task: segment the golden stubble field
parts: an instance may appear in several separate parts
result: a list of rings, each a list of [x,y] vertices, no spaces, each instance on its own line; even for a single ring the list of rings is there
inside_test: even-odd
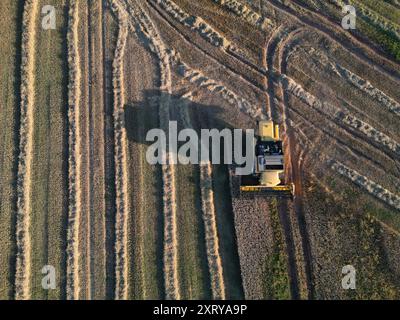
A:
[[[1,4],[0,155],[0,299],[398,299],[400,294],[400,195],[400,129],[399,5],[397,1],[350,1],[359,11],[357,30],[347,31],[340,26],[342,1],[326,1],[320,4],[314,1],[176,0],[17,0],[2,0]],[[260,118],[269,118],[280,124],[286,148],[286,175],[296,188],[294,200],[240,195],[233,167],[208,163],[200,165],[150,165],[146,160],[146,133],[153,128],[168,129],[169,121],[177,121],[179,129],[226,128],[254,129]],[[342,266],[353,265],[357,271],[357,290],[344,290],[341,285]],[[47,13],[41,10],[46,4],[55,8],[56,29],[44,30],[42,23]],[[54,270],[54,288],[44,289],[42,279]]]

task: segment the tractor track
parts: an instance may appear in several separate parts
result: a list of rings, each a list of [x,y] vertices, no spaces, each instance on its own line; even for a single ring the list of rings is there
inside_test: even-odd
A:
[[[386,189],[385,188],[364,176],[355,170],[348,167],[342,163],[332,159],[324,152],[319,152],[315,150],[312,150],[313,144],[311,140],[307,138],[307,136],[298,128],[294,129],[305,138],[300,139],[305,146],[309,147],[308,153],[312,155],[313,159],[317,159],[329,166],[328,168],[340,174],[349,180],[354,184],[363,189],[371,195],[379,200],[383,203],[390,206],[400,211],[400,197]],[[385,223],[378,219],[377,220],[383,227],[391,229]],[[376,194],[376,190],[370,190],[374,188],[380,191]]]
[[[353,40],[360,43],[361,45],[366,46],[376,55],[383,59],[387,62],[393,65],[393,61],[385,52],[378,48],[373,46],[373,44],[359,36],[348,33],[347,36]],[[306,11],[312,15],[317,16],[323,21],[329,21],[330,26],[333,28],[337,28],[338,26],[338,22],[328,16],[324,16],[324,15],[318,12],[313,10],[306,5],[297,0],[293,0],[292,2],[299,7]],[[378,12],[374,11],[374,13],[383,18]],[[397,24],[391,21],[390,21],[390,23]],[[361,1],[357,1],[355,2],[359,2]],[[399,24],[396,25],[399,26]]]
[[[288,158],[287,162],[288,166],[287,170],[290,172],[291,180],[295,186],[295,193],[293,201],[293,211],[296,216],[302,244],[302,252],[304,260],[304,271],[305,271],[308,299],[313,299],[314,295],[313,277],[312,256],[311,247],[303,207],[302,181],[304,177],[301,165],[301,160],[299,159],[294,151],[294,147],[295,137],[290,123],[288,107],[288,93],[281,84],[280,86],[282,98],[283,116],[284,131],[286,135],[286,144]],[[278,49],[278,69],[281,74],[287,74],[287,69],[286,58],[289,51],[286,51],[287,46],[293,39],[295,37],[300,34],[303,30],[300,28],[289,34],[287,38],[281,44]]]
[[[276,39],[277,43],[269,42],[267,50],[267,58],[271,60],[267,64],[268,66],[267,71],[254,67],[254,65],[238,55],[226,50],[226,52],[239,61],[260,74],[264,75],[268,72],[268,90],[271,98],[270,103],[271,107],[269,111],[271,118],[276,118],[279,114],[274,107],[275,100],[273,92],[273,86],[277,83],[276,79],[277,75],[282,74],[282,70],[276,70],[273,65],[274,54],[270,54],[279,46],[281,35],[286,36],[288,32],[287,30],[283,30],[277,29],[278,35]],[[311,297],[313,293],[312,284],[311,255],[310,246],[307,240],[306,227],[301,227],[305,225],[305,220],[302,214],[302,204],[300,200],[296,200],[294,204],[294,210],[299,222],[300,226],[299,226],[302,237],[302,242],[305,258],[308,262],[305,263],[307,277],[308,295]],[[172,27],[183,37],[189,42],[202,51],[206,55],[210,56],[220,64],[226,67],[227,66],[216,59],[206,52],[198,45],[188,38],[176,27],[172,25],[159,9],[157,9],[151,2],[150,4],[168,24]],[[297,187],[297,190],[301,190],[301,175],[292,172],[294,183]],[[291,292],[296,296],[298,289],[294,288]],[[291,165],[291,170],[297,170],[294,165]],[[294,29],[295,34],[303,29],[304,27],[299,30]],[[295,272],[292,272],[292,278],[296,277]],[[288,163],[293,163],[292,157]],[[230,71],[237,73],[235,69]],[[284,229],[289,230],[288,225]],[[289,253],[293,251],[289,247]],[[261,90],[265,90],[265,88],[260,88]],[[278,33],[282,31],[282,35]],[[368,66],[372,66],[370,62]],[[297,281],[292,281],[293,283]]]
[[[337,76],[341,80],[352,86],[361,92],[368,95],[370,99],[374,100],[388,111],[400,117],[400,103],[393,97],[369,82],[369,81],[340,64],[332,61],[329,56],[313,49],[306,50],[305,48],[295,45],[293,48],[293,52],[298,53],[299,51],[310,58],[309,66],[311,70],[315,71],[319,69],[323,69],[327,67],[331,74]],[[351,107],[371,121],[374,121],[369,114],[365,113],[363,109],[349,104]]]
[[[275,91],[274,87],[277,83],[275,76],[276,72],[274,66],[275,53],[283,39],[283,38],[288,36],[294,32],[298,32],[299,29],[293,26],[288,28],[288,30],[285,29],[284,26],[277,28],[275,32],[271,36],[267,44],[267,47],[265,51],[265,55],[264,60],[266,61],[267,69],[267,76],[269,103],[269,107],[267,113],[270,119],[280,120],[280,113],[276,106],[275,95]]]
[[[345,136],[355,140],[361,145],[364,145],[368,147],[374,148],[374,150],[389,161],[395,162],[396,154],[393,150],[389,150],[385,151],[380,148],[376,141],[367,136],[363,133],[358,131],[351,127],[346,126],[345,123],[340,122],[333,119],[332,124],[339,127],[342,131]],[[383,168],[383,164],[379,164],[379,162],[368,155],[363,151],[355,148],[348,145],[349,148],[355,153],[378,166]],[[364,112],[364,110],[359,110],[355,107],[350,105],[354,109],[355,109],[369,119],[373,120],[370,116],[370,114]],[[323,116],[328,115],[319,109],[314,111]],[[328,136],[332,137],[331,133],[323,129],[320,129]],[[345,143],[343,139],[335,138],[335,140],[340,141],[341,144]],[[290,107],[289,108],[294,112],[299,113],[298,111]],[[288,56],[289,52],[285,55]],[[287,62],[285,60],[285,65]]]
[[[303,174],[299,165],[300,161],[295,161],[291,152],[289,155],[289,169],[295,186],[296,194],[294,200],[294,210],[298,220],[302,242],[302,246],[305,259],[305,266],[307,279],[309,299],[312,299],[313,295],[313,281],[312,277],[313,273],[312,268],[312,256],[306,224],[305,218],[303,213],[302,192],[302,188],[301,181]],[[287,58],[290,52],[290,48],[286,47],[291,40],[301,32],[306,30],[303,28],[293,31],[292,33],[279,47],[279,72],[282,76],[287,74]],[[282,102],[285,131],[287,135],[287,148],[292,151],[291,141],[295,141],[291,128],[289,119],[288,94],[281,83],[281,92],[283,100]],[[354,136],[359,139],[363,143],[365,143],[365,137],[362,137],[360,132],[355,132],[337,123],[341,128],[345,129],[352,136]],[[268,54],[267,58],[272,60],[268,64],[268,69],[273,68],[273,56],[269,50],[267,50]],[[391,155],[384,152],[384,155],[393,160],[395,156],[391,151]],[[269,85],[269,90],[273,93],[273,87]],[[368,141],[371,141],[370,137],[366,137]],[[378,151],[380,151],[375,144],[373,143]],[[273,99],[273,95],[269,97]]]
[[[87,47],[87,64],[88,68],[87,75],[87,94],[88,92],[87,103],[88,116],[87,123],[87,133],[89,141],[87,146],[88,162],[88,197],[87,201],[88,203],[87,222],[86,230],[87,228],[86,249],[86,267],[87,271],[86,280],[86,296],[88,300],[92,300],[93,292],[93,260],[94,256],[92,253],[92,226],[94,203],[93,195],[94,185],[94,147],[93,112],[94,112],[92,83],[93,81],[93,62],[92,55],[93,51],[92,38],[92,17],[90,0],[88,0],[86,6],[87,10],[86,14],[87,24],[87,33],[86,37]]]
[[[386,168],[370,159],[367,155],[360,154],[358,150],[354,150],[350,145],[343,141],[338,139],[330,133],[323,128],[319,128],[316,124],[312,122],[299,113],[294,109],[288,106],[291,112],[297,113],[296,116],[300,118],[297,123],[301,122],[307,127],[312,127],[313,129],[323,133],[324,136],[329,136],[329,138],[337,143],[342,146],[340,149],[343,153],[348,153],[357,159],[362,158],[368,162],[372,163],[373,170],[379,171],[382,176],[389,176]],[[311,149],[315,149],[315,143],[313,143],[301,129],[296,126],[292,128],[303,136],[307,140],[307,144],[303,141],[305,147],[304,152],[316,159],[318,159],[328,165],[334,163],[331,156],[326,152],[318,152]],[[391,206],[396,206],[386,199],[384,195],[377,195],[370,191],[363,185],[358,185],[362,188],[367,189],[366,191],[383,202]],[[377,184],[365,176],[362,178],[370,181],[377,186],[383,188],[382,186]],[[399,176],[394,176],[391,174],[391,178],[395,179]],[[386,190],[387,196],[390,191]],[[344,163],[339,163],[341,167]],[[393,195],[392,198],[396,198]]]
[[[367,123],[365,123],[368,127],[373,129],[383,138],[388,138],[389,142],[385,142],[387,149],[386,153],[380,149],[381,143],[376,140],[377,138],[367,134],[367,133],[357,129],[351,122],[359,120],[353,116],[349,112],[345,114],[347,114],[351,119],[345,122],[338,118],[332,118],[332,120],[344,130],[346,130],[350,135],[354,136],[364,143],[368,142],[368,143],[373,145],[376,149],[378,153],[379,152],[393,161],[398,157],[398,152],[395,148],[396,146],[396,142],[374,128]],[[273,61],[274,59],[272,51],[274,50],[276,39],[269,42],[269,46],[267,50],[267,59],[270,59],[269,64],[269,71],[273,66]],[[274,90],[273,85],[275,83],[280,84],[282,81],[282,77],[286,77],[286,73],[282,73],[280,69],[279,71],[273,71],[280,75],[281,80],[277,82],[274,82],[273,79],[269,81],[268,89],[269,91]],[[308,31],[304,28],[292,30],[296,33],[291,35],[296,37],[298,33]],[[269,102],[273,106],[275,102],[273,94],[270,94],[272,101]],[[322,114],[327,115],[323,110],[316,110]],[[285,56],[285,61],[287,56],[290,56],[288,51]],[[292,78],[286,78],[295,83],[296,83]],[[280,37],[275,36],[276,38]]]
[[[346,33],[346,35],[352,39],[357,46],[355,47],[349,43],[343,44],[343,39],[341,39],[335,34],[343,34],[344,31],[339,26],[332,23],[325,17],[319,14],[315,14],[326,24],[323,26],[313,21],[306,17],[299,17],[294,10],[283,5],[275,0],[271,0],[267,2],[277,10],[291,17],[303,25],[305,25],[318,32],[324,35],[324,36],[337,44],[345,50],[362,61],[371,68],[380,72],[394,81],[400,81],[400,76],[399,72],[380,65],[380,64],[374,62],[370,57],[366,56],[364,52],[368,52],[371,54],[381,58],[388,64],[395,65],[393,61],[389,60],[381,54],[366,44],[362,43],[353,36]],[[332,31],[333,28],[336,31]]]
[[[315,123],[308,119],[297,110],[293,108],[288,105],[288,109],[302,119],[303,119],[303,122],[307,123],[309,127],[312,127],[313,129],[318,131],[332,140],[339,145],[343,146],[346,150],[356,158],[360,157],[369,162],[373,164],[373,166],[380,170],[383,174],[385,172],[385,168],[383,164],[375,160],[367,154],[359,150],[354,148],[351,144],[347,142],[343,139],[337,137],[325,127],[320,124]],[[353,138],[348,132],[346,135]],[[335,123],[333,125],[337,126]]]
[[[225,52],[239,61],[246,65],[254,71],[264,76],[268,73],[268,84],[267,89],[265,88],[257,87],[264,92],[272,89],[274,84],[279,82],[278,78],[281,73],[277,70],[272,67],[265,71],[258,67],[256,69],[253,64],[249,62],[244,58],[225,50]],[[168,24],[172,27],[183,37],[206,55],[215,60],[222,66],[227,67],[227,66],[211,55],[194,42],[189,37],[189,39],[184,35],[174,26],[168,20],[154,5],[150,3],[150,5],[154,7],[162,17]],[[360,132],[353,130],[355,129],[346,128],[351,134],[355,134],[359,138],[363,139],[363,134]],[[390,149],[389,151],[392,159],[396,158],[396,154],[394,154]],[[273,59],[273,55],[267,54],[268,59]],[[272,100],[270,98],[270,104],[272,105],[274,104],[273,97]],[[375,141],[371,142],[377,147],[378,147]],[[233,70],[231,71],[238,75],[237,71]],[[274,115],[270,115],[278,117],[279,112]],[[306,30],[304,26],[300,30]],[[278,32],[283,31],[278,28]],[[270,47],[271,43],[269,43],[268,48]],[[269,94],[270,97],[274,95]],[[287,33],[285,30],[282,32]],[[273,107],[271,110],[275,110]],[[368,65],[371,66],[371,64]]]
[[[237,70],[230,66],[225,64],[208,52],[187,35],[180,31],[178,27],[176,27],[156,5],[150,1],[147,0],[147,4],[150,9],[154,12],[172,29],[183,39],[183,41],[194,47],[195,49],[199,51],[204,55],[208,57],[234,74],[250,85],[251,87],[259,92],[265,92],[266,88],[261,85],[249,77],[238,72]],[[233,58],[242,65],[263,76],[267,73],[257,66],[237,54],[232,54],[232,51],[228,50],[223,50],[227,55]]]
[[[282,75],[282,82],[287,90],[294,96],[322,115],[329,117],[330,120],[335,123],[347,132],[357,138],[364,143],[368,142],[377,149],[382,149],[384,146],[384,150],[379,151],[383,153],[391,160],[395,162],[400,154],[400,143],[390,137],[369,124],[352,115],[352,113],[346,110],[342,110],[332,104],[322,102],[317,98],[305,90],[297,83],[285,75]]]
[[[301,177],[293,175],[293,168],[292,141],[293,137],[289,131],[288,124],[286,120],[287,114],[284,107],[282,116],[280,116],[280,112],[275,102],[274,75],[272,70],[274,70],[274,59],[276,55],[276,51],[280,52],[287,42],[302,30],[297,28],[293,28],[288,30],[282,29],[277,29],[272,38],[267,45],[266,55],[268,74],[268,82],[269,108],[267,112],[276,123],[282,123],[284,128],[283,133],[285,137],[286,153],[286,175],[291,176],[291,180],[296,186],[301,183]],[[289,217],[292,213],[288,205],[288,200],[280,199],[278,202],[278,210],[282,226],[284,230],[288,262],[288,270],[290,285],[290,290],[292,299],[300,299],[299,277],[299,267],[296,262],[296,253],[293,235],[293,228],[297,226],[292,226]],[[310,280],[312,276],[312,271],[305,266],[306,270],[308,297],[311,298],[313,294],[312,285]],[[300,214],[298,210],[302,208],[294,203],[294,213],[298,218]],[[305,260],[305,265],[310,264],[311,260],[307,261],[307,256],[303,253]],[[301,196],[296,189],[295,199]],[[301,232],[302,227],[298,226]],[[293,181],[295,177],[298,181]],[[283,98],[284,93],[281,94]]]
[[[171,154],[165,154],[167,164],[161,166],[162,171],[163,191],[164,232],[164,271],[165,293],[166,299],[179,300],[181,296],[179,287],[178,270],[177,234],[176,215],[176,205],[175,170],[173,165],[171,165]],[[172,60],[170,53],[165,46],[152,22],[143,9],[139,4],[128,0],[124,0],[122,5],[124,9],[131,18],[130,21],[132,29],[136,31],[135,23],[141,28],[141,31],[148,41],[147,47],[158,57],[160,72],[160,99],[159,114],[160,126],[163,130],[168,131],[170,98],[172,90],[171,68]]]

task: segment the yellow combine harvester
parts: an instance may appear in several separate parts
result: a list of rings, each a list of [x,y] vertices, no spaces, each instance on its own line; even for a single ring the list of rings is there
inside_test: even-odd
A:
[[[294,193],[294,184],[286,184],[282,181],[284,172],[284,157],[282,141],[280,139],[279,126],[274,124],[272,121],[261,121],[258,123],[259,131],[257,141],[255,148],[255,161],[252,174],[248,176],[242,176],[240,189],[242,193],[257,193],[269,196],[278,196],[291,197]]]

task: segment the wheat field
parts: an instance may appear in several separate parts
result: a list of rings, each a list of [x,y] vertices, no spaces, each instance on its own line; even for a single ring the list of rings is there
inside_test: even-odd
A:
[[[400,293],[400,52],[400,8],[398,1],[224,0],[2,0],[0,4],[1,58],[0,97],[0,300],[145,300],[338,299],[400,299]],[[146,157],[151,143],[145,138],[151,129],[163,129],[166,133],[172,120],[181,129],[256,129],[258,120],[269,119],[279,124],[285,152],[285,177],[296,187],[293,199],[242,194],[239,190],[240,179],[235,174],[235,165],[207,162],[200,164],[173,164],[174,154],[167,151],[164,164],[150,164]],[[357,8],[357,29],[344,31],[340,23],[345,2]],[[342,266],[355,265],[358,275],[357,290],[342,290]],[[54,19],[54,27],[46,27]]]

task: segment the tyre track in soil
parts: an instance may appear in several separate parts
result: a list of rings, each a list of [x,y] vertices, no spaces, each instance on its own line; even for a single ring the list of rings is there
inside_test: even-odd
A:
[[[361,39],[363,38],[358,35],[354,35],[350,33],[348,36],[356,41],[360,43],[364,46],[366,46],[375,54],[383,59],[389,63],[393,64],[394,62],[383,50],[376,47],[366,39]],[[299,7],[306,11],[312,15],[317,16],[324,22],[328,21],[333,28],[338,27],[339,27],[338,21],[336,21],[330,17],[329,16],[325,16],[319,12],[313,10],[306,5],[297,0],[293,0],[293,3]],[[374,13],[383,18],[385,18],[379,14],[380,13],[374,11]],[[389,23],[392,23],[397,24],[392,21]],[[363,15],[363,13],[360,14]],[[399,26],[399,24],[396,25]]]
[[[294,148],[295,136],[290,122],[288,106],[288,94],[281,83],[280,86],[282,98],[283,116],[284,131],[286,135],[286,147],[289,152],[287,153],[288,159],[286,159],[288,176],[290,176],[295,188],[295,192],[293,202],[293,212],[297,219],[297,226],[300,232],[302,252],[304,260],[304,269],[305,273],[308,298],[312,300],[314,297],[313,272],[312,261],[312,254],[309,233],[308,235],[307,225],[303,208],[303,197],[302,182],[304,179],[302,164],[301,160],[297,155]],[[281,74],[287,74],[287,56],[290,52],[285,50],[287,47],[294,38],[306,30],[301,28],[294,31],[279,45],[278,52],[278,69]],[[290,225],[290,221],[288,221],[288,225]]]
[[[250,78],[246,75],[238,72],[236,69],[231,66],[224,64],[219,58],[215,57],[211,54],[205,49],[198,44],[191,38],[179,30],[166,16],[161,9],[156,6],[155,4],[148,0],[147,0],[147,4],[150,9],[158,16],[173,30],[181,37],[184,42],[192,46],[197,50],[222,67],[228,70],[229,72],[238,77],[249,85],[255,90],[260,93],[264,93],[267,91],[267,87],[265,86],[264,82],[261,84]],[[260,76],[264,77],[267,76],[267,70],[260,67],[249,61],[245,58],[233,51],[228,49],[218,49],[223,51],[226,55],[233,59],[239,64],[244,67],[248,70],[255,72]],[[276,69],[272,71],[274,81],[279,81],[279,75]]]
[[[343,39],[341,39],[336,34],[342,34],[345,32],[340,25],[336,25],[327,18],[319,14],[314,13],[318,18],[324,22],[324,26],[314,21],[311,21],[309,18],[296,15],[296,12],[291,8],[287,7],[275,0],[271,0],[267,2],[275,9],[284,14],[289,16],[301,24],[305,25],[322,34],[327,38],[335,43],[348,52],[362,61],[371,68],[380,72],[394,81],[399,81],[400,77],[400,73],[396,69],[397,64],[366,44],[359,41],[354,36],[347,33],[344,35],[352,40],[345,44],[343,44]],[[383,61],[391,66],[391,68],[384,66],[380,63],[376,63],[375,58],[379,58]],[[353,41],[356,46],[352,45],[351,41]],[[368,51],[368,55],[364,54]],[[264,5],[264,10],[266,10]]]
[[[347,126],[339,119],[334,119],[331,121],[332,125],[340,127],[342,130],[342,134],[351,139],[356,141],[360,144],[369,148],[374,148],[374,151],[378,153],[388,161],[395,161],[396,157],[395,152],[391,149],[386,151],[381,149],[379,144],[371,137],[360,131],[351,126]],[[381,160],[381,164],[375,159],[374,159],[363,150],[358,150],[352,146],[351,146],[342,139],[336,137],[334,138],[339,144],[344,144],[354,153],[364,158],[378,167],[382,168],[383,164]],[[320,131],[332,138],[332,133],[319,126],[321,125],[313,123]],[[326,117],[328,115],[322,111],[318,109],[316,112]],[[288,106],[291,111],[295,112],[300,115],[299,112],[292,107]],[[361,110],[360,111],[358,111],[368,118],[370,118],[368,114]],[[295,93],[293,97],[299,98]],[[296,44],[295,49],[300,47]],[[287,52],[287,56],[291,53]],[[353,105],[352,108],[356,108]]]
[[[309,241],[305,218],[303,213],[302,192],[302,186],[301,181],[303,177],[303,174],[300,162],[293,158],[293,154],[289,154],[288,169],[295,185],[296,194],[294,200],[294,210],[299,222],[299,226],[302,239],[302,246],[304,254],[309,296],[312,300],[313,290],[312,285],[313,281],[312,278],[313,274],[311,261],[312,261],[311,247]],[[290,53],[290,48],[287,46],[293,38],[301,32],[305,32],[307,30],[303,28],[296,31],[282,43],[279,49],[279,71],[281,75],[287,75],[287,57]],[[280,83],[283,100],[282,103],[285,128],[287,136],[287,145],[291,151],[292,150],[290,145],[291,141],[295,141],[294,134],[290,124],[289,115],[288,99],[288,93]],[[367,142],[357,133],[348,132],[350,135],[360,139],[363,143]],[[268,57],[273,60],[269,55]]]
[[[177,261],[177,236],[176,213],[175,176],[174,166],[171,165],[172,155],[168,153],[164,155],[168,164],[162,165],[163,195],[164,227],[164,270],[165,292],[166,299],[175,300],[180,300],[180,294]],[[127,0],[124,0],[122,6],[131,17],[131,28],[136,31],[136,23],[148,42],[147,46],[158,57],[160,72],[160,100],[159,111],[160,127],[167,132],[170,116],[169,114],[170,98],[172,92],[171,71],[172,58],[159,35],[156,28],[139,3]]]
[[[106,250],[105,245],[106,241],[105,214],[105,171],[104,164],[105,158],[104,147],[106,138],[103,134],[105,125],[104,104],[105,100],[104,73],[105,58],[104,53],[104,36],[103,32],[104,24],[103,20],[104,14],[103,1],[92,1],[87,0],[87,7],[88,35],[87,33],[88,63],[88,141],[89,187],[88,206],[89,210],[88,217],[88,223],[87,250],[88,280],[87,299],[104,299],[106,292],[106,274],[105,270],[106,256]]]
[[[34,109],[35,71],[36,20],[38,16],[38,1],[27,0],[24,4],[22,28],[21,67],[21,87],[20,91],[21,95],[20,108],[20,137],[19,148],[20,152],[18,160],[17,187],[16,237],[16,249],[15,300],[29,300],[31,293],[31,241],[30,237],[31,193],[31,173],[33,146]]]
[[[88,163],[88,191],[87,198],[88,206],[86,226],[86,274],[86,299],[91,300],[93,293],[93,288],[92,284],[93,280],[93,268],[92,264],[93,258],[92,249],[92,226],[93,204],[93,179],[94,162],[93,160],[94,154],[93,146],[94,148],[93,127],[93,98],[92,83],[93,79],[92,74],[93,61],[92,56],[92,17],[90,0],[88,0],[86,5],[87,11],[86,13],[87,27],[86,41],[87,45],[87,64],[88,68],[87,75],[87,94],[88,92],[87,103],[88,116],[87,123],[87,132],[89,141],[87,145]]]
[[[293,112],[298,117],[310,128],[321,133],[323,136],[327,137],[332,140],[338,145],[342,146],[345,151],[353,156],[357,158],[362,158],[366,161],[370,162],[375,168],[375,169],[381,171],[385,175],[385,168],[383,164],[374,160],[374,159],[367,154],[363,153],[356,149],[349,143],[342,139],[337,137],[327,128],[323,126],[319,123],[315,123],[311,121],[294,108],[288,105],[289,111]],[[350,134],[346,135],[352,138]]]
[[[292,295],[296,300],[299,296],[299,293],[297,275],[297,271],[295,260],[294,247],[291,228],[289,220],[287,218],[287,203],[279,206],[281,219],[284,226],[287,243],[288,255],[290,261],[289,265],[290,270],[294,265],[294,268],[289,271],[291,278],[291,291]],[[184,35],[166,19],[163,15],[155,6],[150,3],[150,6],[154,8],[162,18],[169,25],[185,39],[199,49],[206,55],[217,61],[220,64],[226,67],[223,63],[220,62],[205,51],[191,40],[190,40]],[[265,75],[265,71],[261,71],[261,68],[256,68],[250,63],[241,57],[230,52],[226,51],[226,53],[233,57],[238,61],[247,66],[256,70],[256,71]],[[274,68],[270,68],[271,72],[269,74],[270,78],[273,78],[274,82],[276,82],[276,71],[272,71]],[[265,88],[260,89],[265,91]],[[276,115],[280,112],[275,112]],[[236,74],[238,72],[232,71]]]
[[[332,122],[341,127],[341,129],[346,130],[347,134],[353,138],[360,140],[360,144],[368,143],[368,145],[372,145],[376,150],[378,152],[382,155],[393,161],[396,159],[398,153],[395,148],[397,142],[392,139],[386,143],[392,143],[391,145],[387,144],[387,151],[381,150],[380,145],[372,135],[369,135],[363,131],[359,130],[348,120],[344,121],[343,119],[339,118],[338,119],[334,118]],[[273,90],[273,84],[276,83],[280,85],[282,81],[286,79],[298,85],[294,80],[288,77],[280,71],[275,71],[280,73],[280,80],[276,82],[270,81],[269,90]],[[357,121],[358,119],[351,116],[351,113],[346,113],[352,118],[351,121]],[[299,29],[299,32],[305,33],[308,30],[304,28]],[[322,110],[316,110],[320,113],[324,115],[328,115]],[[289,56],[290,52],[287,52],[286,56]],[[382,136],[384,135],[380,132],[377,133]],[[302,89],[305,93],[309,93],[303,89]],[[286,62],[287,58],[285,57],[284,61]],[[270,103],[273,104],[274,100]],[[371,126],[366,123],[366,125]]]
[[[267,96],[268,106],[266,112],[268,115],[269,119],[280,122],[281,120],[281,116],[279,111],[276,106],[275,91],[274,86],[276,83],[275,78],[274,61],[276,50],[280,48],[281,43],[286,37],[290,37],[292,33],[298,32],[297,26],[289,26],[281,25],[276,28],[266,44],[264,52],[263,63],[265,64],[267,72],[266,80],[267,86]],[[288,268],[290,291],[292,299],[300,299],[300,293],[296,256],[292,227],[288,216],[290,213],[288,205],[288,200],[282,199],[278,199],[278,210],[279,218],[283,228],[285,239],[288,261]],[[260,0],[260,11],[263,17],[262,4]],[[288,150],[291,150],[289,146]]]
[[[207,166],[200,167],[201,174],[200,176],[201,182],[203,214],[203,218],[207,234],[206,237],[209,269],[212,276],[212,290],[214,299],[225,299],[225,286],[223,280],[223,274],[218,245],[218,237],[215,222],[215,212],[214,210],[212,189],[209,188],[209,184],[211,176],[211,168]],[[167,289],[167,297],[172,297],[177,294],[168,294],[173,289]],[[172,63],[172,57],[169,57],[169,63]],[[187,123],[190,127],[190,123],[186,116]]]
[[[377,129],[368,123],[356,117],[346,110],[340,108],[331,103],[324,103],[307,91],[300,85],[287,76],[282,74],[281,77],[281,82],[289,93],[298,98],[307,105],[321,114],[329,117],[330,120],[340,126],[344,130],[359,138],[361,141],[368,142],[385,153],[387,157],[394,161],[397,159],[400,154],[400,143],[390,137],[383,132]],[[343,100],[345,106],[350,104]]]
[[[263,92],[267,89],[255,81],[245,74],[239,73],[231,66],[225,64],[208,52],[194,41],[194,40],[180,31],[165,15],[160,8],[157,7],[153,2],[147,1],[148,7],[158,16],[173,30],[181,37],[184,42],[189,44],[202,53],[203,55],[208,57],[215,62],[225,68],[245,82],[258,92]],[[250,62],[245,59],[239,55],[227,50],[223,50],[228,56],[234,59],[240,64],[248,69],[261,75],[265,77],[266,71],[257,66]]]
[[[302,144],[308,148],[307,152],[315,159],[316,159],[327,164],[327,168],[335,171],[359,187],[362,188],[372,196],[384,203],[400,211],[400,197],[386,189],[372,180],[369,179],[355,170],[348,167],[342,163],[334,160],[328,156],[327,152],[318,152],[313,147],[313,143],[300,128],[297,127],[293,129],[303,137],[299,138]],[[398,232],[377,218],[377,222],[381,224],[385,228],[397,234]],[[302,118],[301,123],[306,124],[308,119]],[[332,195],[332,192],[325,186],[327,192]]]
[[[354,157],[358,158],[361,157],[366,161],[372,163],[374,167],[384,173],[385,171],[383,162],[375,160],[371,155],[364,152],[355,148],[347,142],[340,138],[334,136],[330,131],[323,127],[319,124],[311,122],[309,119],[304,118],[304,116],[294,108],[287,105],[291,112],[293,112],[316,130],[320,131],[323,135],[327,136],[335,141],[340,145],[344,146],[347,152],[351,153]],[[365,136],[361,136],[358,132],[354,132],[348,129],[336,121],[332,121],[332,125],[337,126],[344,131],[345,136],[356,141],[359,144],[374,148],[377,153],[386,158],[390,161],[394,161],[392,152],[388,153],[384,151],[377,147],[375,141],[367,141],[372,139],[368,135],[366,140]],[[290,55],[292,47],[287,47],[284,56],[287,57]],[[390,100],[391,98],[382,101],[383,105],[389,101],[393,105],[397,103],[393,100]],[[281,60],[285,62],[285,72],[287,73],[286,67],[287,69],[288,58]],[[299,48],[298,42],[296,43],[294,48]],[[361,78],[356,78],[360,81],[366,81]],[[321,115],[325,115],[322,111],[318,111]],[[380,91],[378,91],[379,94],[384,94]]]
[[[256,90],[260,92],[265,92],[269,87],[265,88],[263,84],[258,83],[239,73],[233,68],[225,64],[209,53],[189,37],[184,34],[171,22],[166,17],[161,10],[154,4],[147,0],[148,6],[153,9],[158,16],[168,25],[180,35],[184,41],[194,46],[198,50],[220,65],[226,68],[231,72],[238,76]],[[334,36],[331,36],[328,31],[322,31],[318,28],[314,26],[313,22],[306,23],[294,14],[285,10],[287,8],[281,8],[277,4],[277,10],[286,14],[294,17],[297,22],[304,27],[308,27],[319,32],[338,45],[343,48],[343,50],[351,53],[370,67],[371,69],[376,70],[376,67],[384,75],[393,79],[396,81],[400,78],[400,73],[398,79],[391,74],[390,71],[381,70],[380,66],[372,62],[370,58],[361,56],[356,54],[358,52],[353,52],[352,47],[348,48],[341,43],[341,40]],[[268,71],[261,68],[240,55],[230,50],[222,50],[232,58],[234,58],[237,62],[262,76],[267,76]],[[271,75],[276,82],[279,81],[279,71],[275,69],[271,71]],[[376,54],[381,57],[377,52]]]
[[[291,136],[288,135],[288,130],[285,117],[285,109],[280,117],[280,112],[275,103],[275,94],[273,74],[274,64],[274,59],[276,56],[276,52],[280,52],[286,41],[299,32],[297,28],[287,30],[285,29],[278,28],[267,45],[266,55],[268,74],[268,81],[269,109],[267,112],[272,120],[283,125],[283,136],[285,136],[285,153],[286,157],[285,161],[286,165],[286,183],[290,183],[289,178],[293,181],[292,163]],[[278,210],[280,218],[280,221],[284,230],[286,247],[288,260],[288,270],[291,295],[292,299],[299,299],[300,297],[299,281],[298,276],[299,273],[296,261],[296,254],[292,228],[297,226],[292,226],[289,217],[292,213],[289,209],[288,200],[284,199],[278,199]],[[310,297],[310,290],[308,294]],[[309,283],[307,286],[310,287]]]

